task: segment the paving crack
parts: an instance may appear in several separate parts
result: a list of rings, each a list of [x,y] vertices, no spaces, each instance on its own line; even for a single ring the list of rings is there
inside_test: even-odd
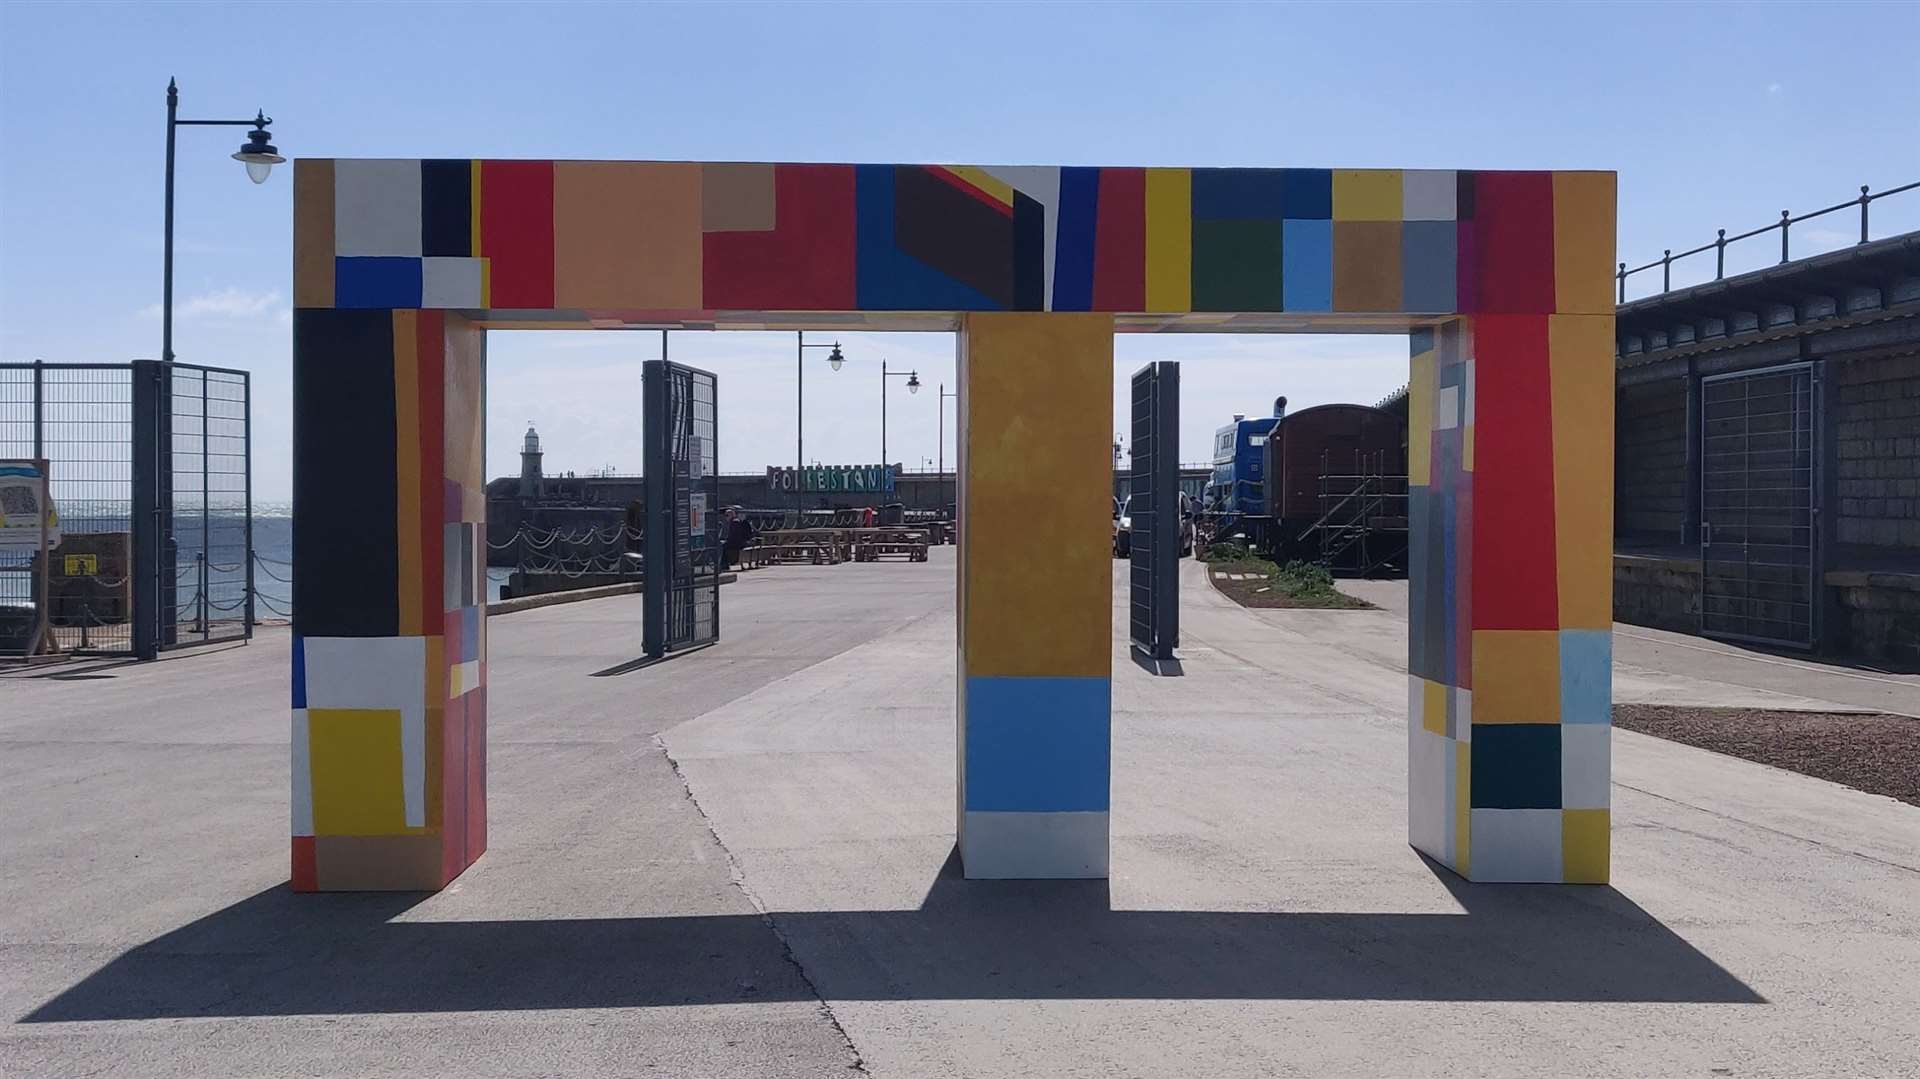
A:
[[[783,957],[815,998],[817,1012],[829,1024],[841,1041],[850,1059],[846,1069],[860,1075],[872,1075],[858,1047],[797,955],[784,931],[761,899],[746,881],[743,867],[719,835],[713,822],[699,802],[680,763],[673,755],[660,735],[656,734],[651,738],[679,782],[684,796],[697,813],[711,840],[726,860],[732,885],[746,898],[778,943]]]

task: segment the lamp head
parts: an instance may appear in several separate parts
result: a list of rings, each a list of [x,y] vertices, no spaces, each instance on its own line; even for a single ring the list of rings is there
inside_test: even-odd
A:
[[[835,372],[842,368],[844,361],[844,357],[839,344],[836,342],[833,346],[827,358],[829,365]]]
[[[916,393],[921,385],[917,377],[917,371],[909,372],[909,377],[907,383],[907,388],[911,394]]]
[[[266,126],[272,121],[261,112],[257,112],[254,130],[249,133],[246,141],[232,158],[245,164],[249,178],[256,184],[264,183],[270,174],[273,165],[286,161],[270,141],[271,136]]]

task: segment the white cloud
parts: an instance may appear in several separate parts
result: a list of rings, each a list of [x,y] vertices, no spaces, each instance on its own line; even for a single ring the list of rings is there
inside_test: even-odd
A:
[[[265,316],[271,316],[285,324],[290,317],[278,290],[253,291],[238,287],[228,287],[197,295],[175,304],[176,320],[246,321]],[[161,306],[155,302],[142,309],[142,317],[160,318]]]
[[[1767,84],[1766,89],[1767,94],[1772,97],[1777,97],[1782,95],[1784,91],[1783,84],[1776,82]]]

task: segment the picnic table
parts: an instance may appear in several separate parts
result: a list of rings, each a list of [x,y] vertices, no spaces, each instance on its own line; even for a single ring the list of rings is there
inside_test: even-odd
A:
[[[854,561],[877,561],[885,557],[897,557],[916,562],[927,560],[930,536],[928,528],[908,526],[883,526],[879,527],[851,529]]]
[[[753,544],[742,551],[743,563],[754,565],[786,563],[837,564],[853,557],[852,542],[847,533],[853,530],[841,528],[795,528],[765,530],[755,535]]]

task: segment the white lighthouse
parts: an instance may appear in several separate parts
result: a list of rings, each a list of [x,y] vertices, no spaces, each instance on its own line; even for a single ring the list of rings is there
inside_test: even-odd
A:
[[[540,438],[531,421],[524,437],[519,494],[523,498],[537,498],[543,496],[542,452]]]

